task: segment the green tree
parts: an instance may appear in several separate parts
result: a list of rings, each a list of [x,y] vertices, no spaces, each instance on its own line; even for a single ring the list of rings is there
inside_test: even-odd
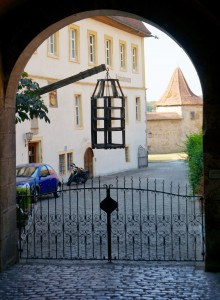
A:
[[[147,109],[146,107],[147,112],[155,112],[156,110],[156,101],[151,101],[147,102]]]
[[[185,148],[184,152],[185,151],[187,155],[188,172],[190,185],[194,193],[199,194],[203,193],[203,142],[202,131],[198,132],[200,133],[194,133],[187,135],[185,143],[184,142]]]
[[[24,71],[21,76],[21,78],[18,85],[18,90],[16,96],[16,111],[15,120],[16,124],[20,122],[20,123],[25,121],[26,120],[30,120],[34,118],[38,118],[43,119],[50,124],[50,120],[47,115],[48,113],[48,109],[44,103],[44,102],[40,95],[39,90],[39,85],[30,78],[28,78],[28,74]]]

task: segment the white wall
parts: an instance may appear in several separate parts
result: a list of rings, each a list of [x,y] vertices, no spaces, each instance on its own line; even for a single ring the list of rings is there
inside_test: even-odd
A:
[[[88,64],[87,29],[89,29],[97,32],[98,40],[98,65],[105,63],[104,54],[104,35],[107,34],[113,37],[114,57],[114,68],[108,71],[112,79],[118,76],[125,78],[130,78],[130,83],[126,80],[120,82],[124,95],[128,98],[129,122],[126,126],[126,144],[130,149],[130,162],[125,162],[125,149],[100,150],[94,149],[94,175],[97,176],[127,170],[138,167],[138,159],[137,154],[139,145],[146,146],[145,123],[145,85],[143,75],[144,71],[141,59],[143,56],[142,38],[120,30],[91,19],[86,19],[75,23],[80,27],[81,42],[80,43],[80,63],[74,63],[69,61],[68,38],[68,26],[59,31],[59,59],[51,58],[47,56],[47,43],[45,42],[39,47],[27,65],[25,70],[33,80],[38,82],[41,87],[48,85],[48,81],[57,81],[77,74],[90,68]],[[66,149],[70,151],[73,150],[73,158],[75,163],[83,167],[84,163],[84,154],[87,147],[91,147],[91,119],[90,98],[95,87],[97,79],[105,78],[106,72],[100,73],[66,86],[57,90],[58,108],[53,108],[49,107],[49,94],[44,94],[43,99],[49,110],[48,116],[52,122],[49,124],[42,120],[39,120],[39,130],[38,134],[34,135],[33,141],[41,141],[42,161],[51,164],[58,173],[59,155]],[[24,141],[23,137],[24,133],[30,131],[30,121],[16,125],[16,139],[17,149],[16,154],[17,164],[28,161],[27,150],[24,146]],[[76,130],[74,126],[74,94],[81,94],[83,103],[83,127]],[[119,70],[119,39],[126,41],[128,50],[127,59],[128,67],[126,73]],[[139,72],[134,74],[131,70],[131,44],[136,43],[140,52],[139,57]],[[135,97],[140,97],[141,101],[141,121],[136,123],[135,116]],[[66,181],[68,174],[64,178]]]

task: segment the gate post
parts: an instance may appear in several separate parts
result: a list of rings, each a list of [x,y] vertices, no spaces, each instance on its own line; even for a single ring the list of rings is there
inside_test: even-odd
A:
[[[106,198],[102,200],[99,207],[107,213],[107,230],[108,248],[108,260],[110,263],[112,259],[111,250],[111,214],[114,210],[118,208],[118,203],[110,197],[110,186],[113,186],[111,185],[107,186],[106,184]]]

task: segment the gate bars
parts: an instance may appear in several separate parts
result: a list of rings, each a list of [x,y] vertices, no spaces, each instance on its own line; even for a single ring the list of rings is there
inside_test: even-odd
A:
[[[204,228],[203,197],[199,195],[191,195],[187,186],[183,187],[172,184],[168,185],[162,180],[145,179],[141,178],[137,179],[121,177],[109,178],[108,185],[99,178],[90,179],[83,185],[73,185],[69,187],[63,184],[60,198],[55,198],[51,195],[43,195],[36,204],[32,204],[26,223],[18,221],[20,258],[43,259],[107,260],[170,261],[204,261],[205,250],[204,241]]]

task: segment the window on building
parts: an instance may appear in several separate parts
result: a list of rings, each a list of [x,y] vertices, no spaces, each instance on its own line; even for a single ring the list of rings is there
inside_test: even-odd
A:
[[[65,169],[66,163],[65,158],[65,154],[60,154],[59,157],[59,174],[61,175],[65,175],[66,171],[66,167]]]
[[[74,98],[75,96],[74,102],[75,100],[75,126],[77,127],[81,127],[82,125],[82,110],[81,99],[81,95],[75,95]]]
[[[190,114],[190,118],[191,120],[195,120],[195,112],[191,111]]]
[[[58,32],[57,32],[53,34],[48,38],[48,55],[54,57],[58,57]]]
[[[136,97],[135,100],[135,109],[136,117],[136,121],[141,121],[141,108],[140,97]]]
[[[89,49],[89,64],[96,64],[96,59],[97,55],[96,50],[96,33],[92,32],[89,31],[88,35],[89,43],[88,41]]]
[[[129,146],[125,146],[125,160],[126,162],[130,162],[130,151]]]
[[[79,27],[71,25],[69,28],[69,35],[70,57],[70,61],[78,62],[79,60]]]
[[[132,46],[132,70],[133,72],[137,72],[138,70],[138,55],[137,46],[133,45]]]
[[[71,172],[70,164],[73,163],[73,154],[74,153],[70,152],[68,153],[67,154],[67,171],[70,172]]]
[[[59,174],[62,176],[66,175],[66,174],[71,172],[70,164],[73,162],[73,152],[68,151],[64,151],[64,152],[59,154]]]
[[[105,62],[106,66],[111,67],[112,67],[112,38],[107,36],[105,36]]]
[[[35,118],[34,116],[34,118],[30,120],[31,124],[30,128],[31,126],[31,132],[35,133],[33,134],[38,134],[39,129],[38,122],[38,118]]]
[[[120,68],[123,70],[127,69],[126,68],[126,43],[121,41],[120,42]]]

